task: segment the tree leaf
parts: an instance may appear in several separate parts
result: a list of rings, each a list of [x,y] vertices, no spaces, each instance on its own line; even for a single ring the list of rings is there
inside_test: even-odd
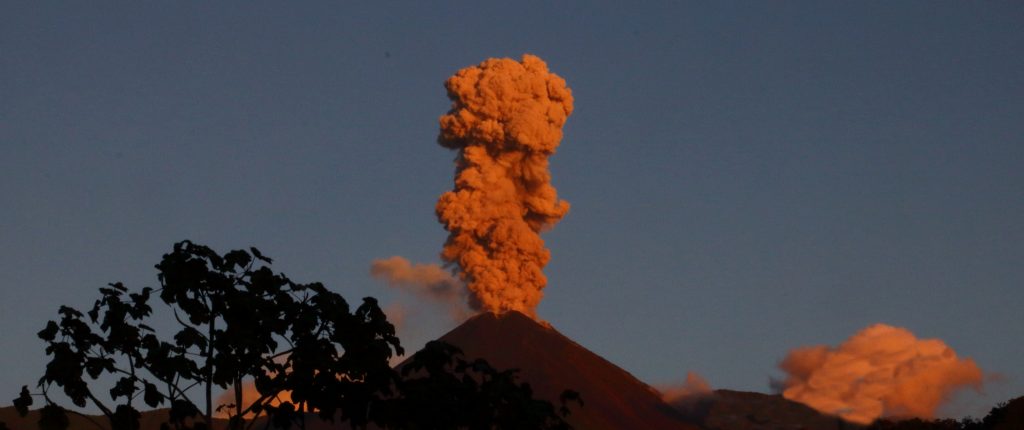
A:
[[[20,392],[19,397],[13,400],[13,404],[16,410],[21,417],[25,417],[29,411],[28,407],[32,405],[33,401],[29,392],[27,386],[23,386]]]
[[[147,405],[152,408],[155,408],[162,404],[164,400],[164,396],[158,389],[154,384],[148,382],[144,382],[145,389],[144,390],[144,400]]]
[[[263,255],[258,249],[254,247],[250,247],[250,250],[253,255],[254,256],[258,259],[265,262],[265,263],[272,264],[273,260],[270,258]]]
[[[116,399],[119,397],[124,396],[130,398],[136,389],[134,377],[121,377],[112,389],[110,389],[111,398]]]
[[[114,366],[114,360],[108,357],[107,358],[99,357],[88,357],[85,362],[85,369],[91,378],[96,379],[104,371],[112,371]]]
[[[46,327],[37,334],[39,338],[45,341],[50,342],[54,340],[59,330],[57,323],[51,320],[47,323]]]
[[[227,253],[224,257],[224,259],[229,269],[235,267],[243,269],[252,261],[252,257],[246,252],[242,250],[234,250]]]
[[[185,327],[174,336],[175,341],[178,346],[187,349],[192,347],[198,345],[200,349],[206,349],[207,341],[203,335],[197,330],[191,327]]]

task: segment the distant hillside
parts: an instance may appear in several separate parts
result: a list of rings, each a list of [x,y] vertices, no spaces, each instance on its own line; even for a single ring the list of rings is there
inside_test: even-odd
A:
[[[24,418],[20,417],[14,406],[0,408],[0,422],[5,422],[10,430],[38,430],[39,410],[33,410]],[[109,428],[109,423],[104,415],[84,417],[74,414],[68,414],[70,425],[69,430],[105,430]],[[143,412],[140,422],[140,430],[158,430],[161,423],[166,421],[167,409],[160,409]],[[214,430],[226,428],[224,420],[216,420]]]
[[[718,390],[704,395],[696,395],[671,404],[685,415],[688,421],[708,430],[847,430],[862,429],[862,427],[845,421],[837,417],[823,414],[803,404],[785,399],[780,395],[771,395],[759,393],[727,390]]]
[[[1024,396],[996,407],[985,417],[972,424],[950,419],[937,422],[911,420],[896,422],[878,422],[868,427],[844,422],[834,417],[823,415],[801,404],[789,401],[778,395],[722,390],[717,390],[711,395],[694,398],[692,402],[672,405],[679,408],[691,425],[708,430],[1024,430]],[[26,419],[19,417],[13,407],[2,407],[0,411],[0,421],[6,422],[10,430],[37,430],[38,411],[32,411]],[[99,426],[82,417],[72,415],[70,430],[93,430],[108,429],[105,417],[91,417]],[[157,430],[166,416],[165,410],[143,412],[140,430]],[[334,425],[311,418],[307,430],[346,430],[348,426]],[[224,430],[225,422],[219,419],[214,425],[214,430]],[[584,430],[588,427],[578,426],[577,430]]]

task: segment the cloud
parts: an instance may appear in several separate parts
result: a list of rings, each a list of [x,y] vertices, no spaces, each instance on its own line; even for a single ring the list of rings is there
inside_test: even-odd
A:
[[[246,382],[242,384],[242,400],[241,404],[244,409],[261,397],[253,382]],[[213,404],[215,408],[224,405],[235,404],[235,394],[233,386],[229,388],[216,398]],[[290,391],[285,391],[275,398],[269,400],[268,404],[274,406],[278,405],[286,401],[291,401]],[[224,408],[214,413],[214,416],[218,418],[228,418],[235,413],[235,408]],[[254,414],[248,413],[244,418],[252,418]]]
[[[703,396],[712,393],[712,388],[705,378],[698,374],[692,371],[687,373],[685,381],[681,383],[662,386],[658,387],[663,400],[670,404],[686,398],[697,396]]]
[[[383,280],[391,287],[410,293],[419,298],[443,305],[446,309],[449,316],[454,322],[460,322],[472,315],[467,303],[467,293],[464,285],[450,273],[436,264],[414,264],[401,256],[393,256],[388,258],[375,260],[371,263],[370,274],[375,278]],[[404,319],[408,314],[408,310],[396,308],[392,310],[398,318]],[[389,319],[393,317],[392,313],[388,313]],[[390,306],[401,306],[395,303]]]
[[[860,331],[835,348],[823,345],[798,348],[791,351],[778,366],[789,375],[782,383],[785,398],[803,403],[821,412],[836,415],[853,422],[866,424],[880,417],[909,417],[932,418],[937,408],[958,390],[971,387],[979,390],[983,382],[982,370],[971,359],[958,357],[954,350],[938,339],[919,339],[907,329],[881,324],[875,324]]]
[[[658,386],[657,389],[665,402],[691,420],[702,421],[717,398],[710,384],[700,374],[690,371],[683,382]]]
[[[394,326],[396,331],[400,336],[404,336],[404,332],[407,326],[407,319],[409,315],[409,309],[402,304],[397,302],[393,302],[388,304],[382,309],[386,315],[388,320]],[[389,365],[393,367],[405,360],[408,356],[395,354],[389,359]]]

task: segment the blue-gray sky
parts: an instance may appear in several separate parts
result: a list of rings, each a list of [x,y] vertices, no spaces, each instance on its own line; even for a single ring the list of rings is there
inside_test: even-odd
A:
[[[870,323],[883,322],[941,339],[998,377],[981,396],[965,396],[951,413],[980,413],[996,402],[1024,393],[1024,227],[1024,4],[1017,2],[683,2],[626,6],[622,2],[502,4],[385,2],[359,9],[337,3],[291,4],[129,2],[119,4],[6,2],[0,5],[0,356],[0,395],[36,381],[47,360],[35,335],[61,304],[89,307],[99,287],[117,279],[135,287],[156,284],[154,265],[175,241],[187,238],[223,250],[255,245],[276,259],[275,268],[300,281],[322,281],[352,300],[371,294],[386,303],[404,299],[368,276],[371,260],[394,255],[435,264],[446,234],[432,213],[437,196],[451,187],[454,154],[436,145],[437,119],[449,106],[442,83],[452,72],[491,57],[541,56],[571,86],[577,103],[558,154],[551,159],[554,184],[573,209],[545,238],[552,252],[548,288],[538,313],[567,335],[651,384],[683,379],[686,371],[700,372],[714,387],[766,391],[777,361],[795,346],[839,342]],[[402,336],[412,347],[449,329],[439,309],[423,305]]]

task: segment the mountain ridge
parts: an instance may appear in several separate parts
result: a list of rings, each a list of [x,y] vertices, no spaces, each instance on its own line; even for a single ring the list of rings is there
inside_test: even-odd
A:
[[[511,311],[502,314],[486,313],[476,315],[438,339],[458,347],[468,359],[482,358],[498,369],[518,369],[520,378],[531,385],[538,397],[556,403],[562,390],[569,389],[579,392],[584,403],[583,407],[573,407],[567,421],[580,430],[629,429],[693,430],[699,428],[685,421],[685,417],[662,400],[657,391],[628,372],[587,349],[550,326],[539,323],[519,312]]]

